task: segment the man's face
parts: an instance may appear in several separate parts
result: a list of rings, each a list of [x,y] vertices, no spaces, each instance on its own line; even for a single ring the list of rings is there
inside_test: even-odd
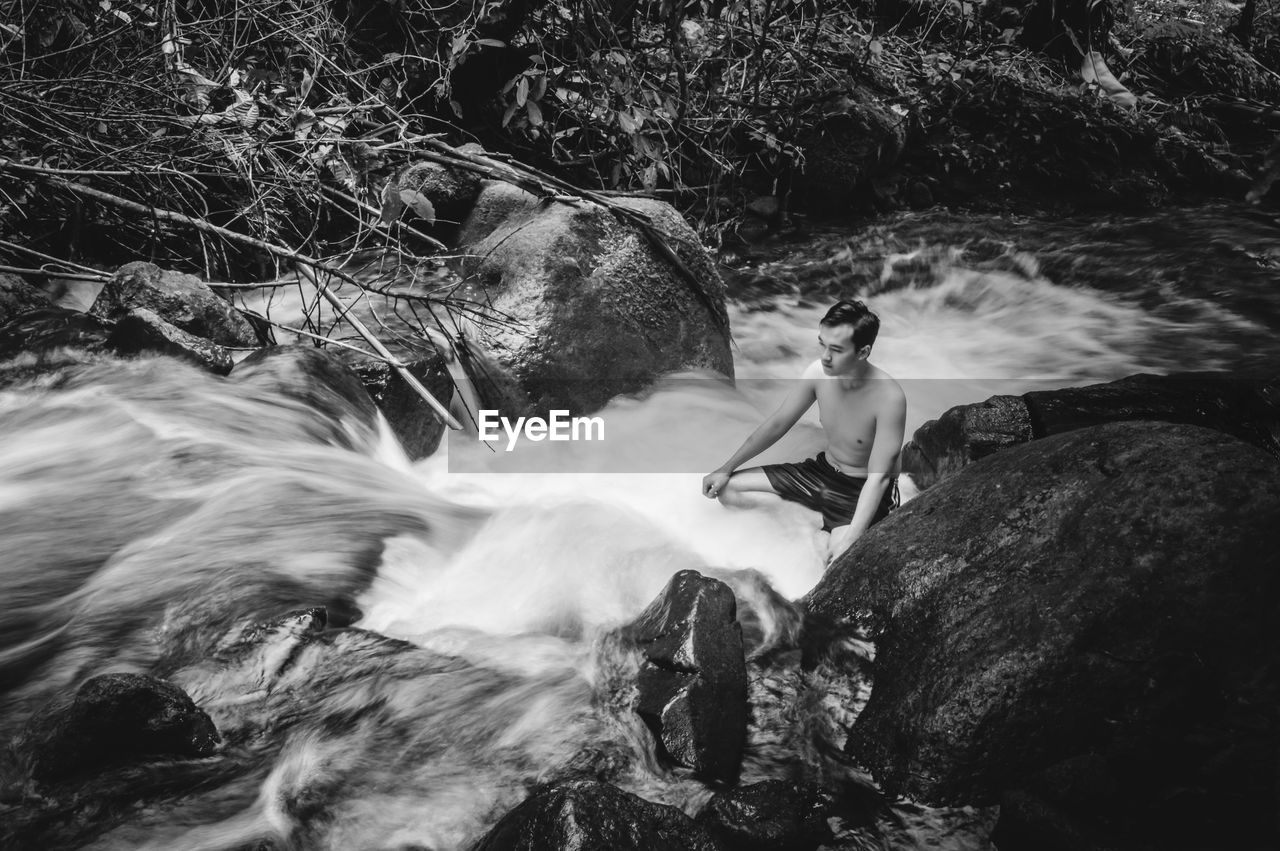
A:
[[[819,342],[821,349],[821,363],[825,374],[829,376],[841,376],[850,374],[858,363],[869,355],[870,346],[866,346],[859,350],[853,346],[853,325],[844,324],[835,326],[819,325]]]

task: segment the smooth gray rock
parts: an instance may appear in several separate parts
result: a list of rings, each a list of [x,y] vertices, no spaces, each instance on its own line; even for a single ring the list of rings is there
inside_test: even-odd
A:
[[[685,220],[668,204],[644,199],[618,199],[619,204],[648,215],[696,278],[696,286],[685,280],[636,227],[623,223],[606,208],[584,201],[573,205],[543,200],[505,183],[487,182],[457,240],[474,298],[489,303],[501,321],[477,328],[477,341],[517,378],[537,412],[556,407],[582,414],[600,408],[614,395],[640,391],[664,373],[701,368],[732,376],[723,285],[716,267]]]

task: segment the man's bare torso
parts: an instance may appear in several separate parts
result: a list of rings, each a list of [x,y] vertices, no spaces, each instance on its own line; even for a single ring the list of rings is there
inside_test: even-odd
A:
[[[819,411],[819,418],[828,442],[826,453],[828,459],[844,473],[856,476],[867,476],[870,455],[874,444],[877,418],[892,388],[898,385],[888,374],[873,366],[865,379],[855,382],[839,377],[819,377],[814,384]]]

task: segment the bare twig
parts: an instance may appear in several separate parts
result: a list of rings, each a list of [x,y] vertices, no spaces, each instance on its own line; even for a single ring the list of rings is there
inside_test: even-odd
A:
[[[50,276],[68,280],[95,281],[95,282],[109,280],[111,276],[106,274],[91,275],[79,273],[62,272],[43,268],[37,269],[0,265],[0,272],[4,272],[22,275],[29,275]]]
[[[174,211],[144,205],[52,175],[46,175],[42,179],[81,195],[162,220],[177,223],[219,235],[228,240],[251,246],[288,259],[295,264],[297,271],[315,287],[322,297],[344,315],[349,308],[314,273],[315,268],[353,284],[363,292],[364,288],[358,280],[337,267],[287,248],[233,231]],[[399,364],[382,344],[356,316],[347,314],[344,318],[362,338],[382,357],[388,360],[406,382],[450,428],[461,429],[461,425],[404,366]]]
[[[420,382],[404,365],[399,363],[374,335],[364,325],[356,316],[348,315],[347,320],[352,326],[371,346],[376,352],[388,361],[401,377],[432,409],[443,422],[453,429],[459,430],[463,427],[449,412]],[[336,308],[343,311],[346,307],[316,275],[312,268],[299,258],[298,272],[309,280],[322,296]]]
[[[100,270],[70,261],[54,257],[24,246],[6,240],[0,239],[0,247],[4,247],[46,260],[55,263],[77,269],[87,273],[96,274],[100,274]]]

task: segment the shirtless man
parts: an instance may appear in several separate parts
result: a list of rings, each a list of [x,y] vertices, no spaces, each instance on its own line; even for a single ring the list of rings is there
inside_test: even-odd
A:
[[[721,467],[703,478],[703,494],[733,507],[749,503],[742,496],[749,493],[773,494],[822,512],[825,531],[830,531],[829,560],[845,550],[874,523],[886,516],[892,505],[892,483],[904,434],[906,410],[905,396],[898,382],[867,360],[879,329],[879,319],[861,301],[840,301],[820,321],[819,338],[822,356],[806,368],[793,391]],[[770,465],[735,472],[739,466],[777,442],[817,400],[822,427],[827,437],[827,450],[802,463]]]

